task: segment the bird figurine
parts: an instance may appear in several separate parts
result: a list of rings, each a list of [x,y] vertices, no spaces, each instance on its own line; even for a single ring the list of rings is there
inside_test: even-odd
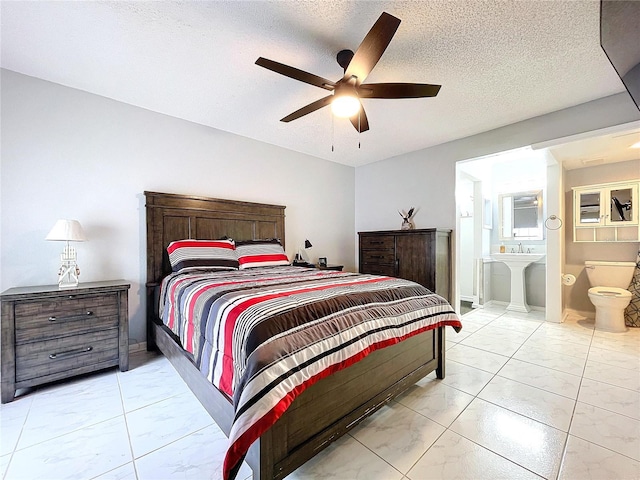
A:
[[[403,230],[410,230],[416,228],[412,219],[415,212],[415,211],[414,207],[411,207],[408,212],[402,211],[398,212],[403,219],[402,225],[401,228]]]

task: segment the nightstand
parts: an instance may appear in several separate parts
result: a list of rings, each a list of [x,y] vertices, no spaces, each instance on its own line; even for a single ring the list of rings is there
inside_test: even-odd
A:
[[[128,350],[129,346],[128,329],[128,281],[111,281],[82,283],[75,288],[61,289],[56,285],[21,287],[11,288],[1,293],[1,350],[0,355],[1,369],[0,390],[2,403],[13,401],[16,390],[66,378],[118,365],[121,371],[128,371]]]
[[[329,264],[324,266],[316,265],[316,268],[323,270],[329,270],[342,271],[344,266],[342,265],[333,265]]]

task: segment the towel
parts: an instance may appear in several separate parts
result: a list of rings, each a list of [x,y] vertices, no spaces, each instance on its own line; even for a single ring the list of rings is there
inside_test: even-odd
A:
[[[628,289],[633,295],[630,303],[625,311],[625,324],[630,327],[640,327],[640,252],[639,250],[636,262],[636,266],[633,277]]]

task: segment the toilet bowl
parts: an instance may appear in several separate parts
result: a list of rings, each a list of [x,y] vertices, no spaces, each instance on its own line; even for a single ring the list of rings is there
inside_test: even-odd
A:
[[[623,332],[627,330],[624,318],[624,311],[632,299],[632,293],[625,289],[630,284],[636,264],[632,262],[615,262],[585,261],[585,267],[589,281],[592,286],[587,292],[590,300],[596,308],[595,326],[597,330],[612,332]]]

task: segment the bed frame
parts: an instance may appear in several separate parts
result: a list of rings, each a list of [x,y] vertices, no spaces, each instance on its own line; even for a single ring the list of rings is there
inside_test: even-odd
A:
[[[445,328],[441,327],[412,337],[403,342],[374,352],[359,362],[316,383],[299,395],[282,417],[252,445],[245,460],[252,469],[254,480],[281,479],[303,464],[345,433],[435,369],[438,378],[445,378]],[[151,192],[145,192],[147,228],[147,349],[158,348],[169,360],[224,433],[229,434],[234,413],[231,399],[211,384],[199,371],[171,333],[157,317],[157,293],[161,280],[170,270],[166,247],[172,241],[186,238],[209,239],[227,236],[237,240],[279,238],[284,245],[284,206]]]

